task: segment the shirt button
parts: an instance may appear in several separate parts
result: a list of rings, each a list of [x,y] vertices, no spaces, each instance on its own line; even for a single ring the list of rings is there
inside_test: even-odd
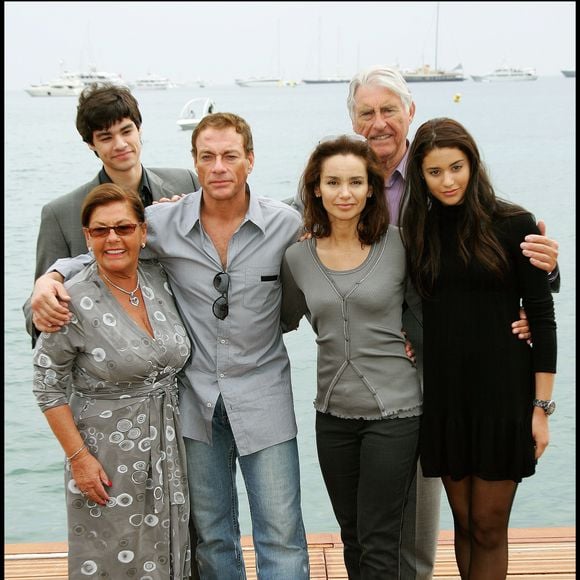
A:
[[[221,339],[220,342],[221,344],[225,344],[226,342],[226,340],[225,339]]]
[[[220,373],[219,376],[220,378],[224,378],[225,376],[225,374],[224,373]]]
[[[210,408],[212,407],[212,403],[211,402],[207,402],[206,405],[209,409]]]

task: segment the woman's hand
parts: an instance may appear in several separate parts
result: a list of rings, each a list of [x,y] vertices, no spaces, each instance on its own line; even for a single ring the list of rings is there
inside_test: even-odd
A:
[[[530,328],[527,320],[527,316],[524,309],[520,308],[519,312],[520,316],[520,319],[512,323],[512,333],[517,335],[518,338],[522,340],[526,340],[528,345],[532,344]]]
[[[414,349],[412,344],[408,338],[405,331],[403,330],[402,332],[405,338],[405,350],[407,357],[414,363],[412,364],[416,364],[416,357]]]
[[[83,496],[101,505],[105,505],[109,498],[109,496],[104,486],[110,487],[112,484],[99,461],[87,450],[86,450],[70,462],[72,476]]]
[[[540,458],[546,449],[549,443],[549,432],[548,417],[542,408],[534,407],[532,419],[532,434],[535,444],[535,456],[536,460]]]

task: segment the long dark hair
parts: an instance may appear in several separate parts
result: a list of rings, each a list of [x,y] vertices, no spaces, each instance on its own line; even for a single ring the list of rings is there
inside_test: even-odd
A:
[[[406,252],[409,272],[418,292],[424,297],[430,294],[441,267],[440,253],[441,249],[439,221],[433,208],[434,200],[423,177],[422,164],[426,155],[436,148],[457,148],[465,154],[469,162],[470,176],[463,201],[464,210],[458,224],[457,237],[459,255],[466,265],[474,258],[486,269],[501,277],[508,267],[507,256],[493,229],[494,219],[528,212],[521,207],[496,197],[494,190],[481,159],[479,151],[473,138],[461,124],[451,118],[435,118],[419,126],[409,150],[406,174],[405,208],[403,212],[401,233]]]
[[[316,238],[328,237],[331,232],[331,226],[329,218],[321,199],[315,195],[315,190],[320,184],[323,163],[329,158],[338,155],[353,155],[363,160],[366,166],[369,188],[373,194],[367,199],[366,204],[360,216],[357,228],[359,240],[364,244],[370,245],[377,242],[380,238],[387,231],[389,223],[389,215],[384,192],[384,172],[379,160],[365,139],[357,136],[342,135],[335,138],[322,140],[310,156],[300,182],[300,193],[304,208],[304,229]]]

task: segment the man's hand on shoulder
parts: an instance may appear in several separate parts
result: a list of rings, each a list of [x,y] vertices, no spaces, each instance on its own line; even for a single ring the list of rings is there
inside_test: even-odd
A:
[[[178,201],[187,195],[185,194],[176,194],[169,198],[165,197],[158,199],[160,200],[155,200],[152,202],[154,206],[155,205],[161,203],[174,202]]]
[[[537,225],[540,231],[540,235],[534,234],[527,235],[524,240],[520,245],[524,256],[528,257],[532,265],[541,269],[549,273],[556,269],[558,256],[558,250],[559,246],[558,242],[545,236],[546,231],[546,227],[544,222],[540,220]]]
[[[35,327],[41,332],[56,332],[70,321],[71,316],[68,307],[70,301],[70,297],[66,291],[62,282],[62,276],[57,272],[51,272],[38,278],[35,284],[31,299],[32,320]]]

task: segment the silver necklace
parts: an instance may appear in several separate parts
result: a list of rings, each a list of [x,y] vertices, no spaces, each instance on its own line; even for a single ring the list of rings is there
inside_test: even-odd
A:
[[[124,293],[128,295],[131,305],[136,307],[139,306],[140,302],[139,298],[134,294],[140,289],[140,281],[138,272],[137,274],[137,284],[134,290],[128,291],[118,286],[111,281],[105,273],[101,271],[102,276],[115,288]]]

